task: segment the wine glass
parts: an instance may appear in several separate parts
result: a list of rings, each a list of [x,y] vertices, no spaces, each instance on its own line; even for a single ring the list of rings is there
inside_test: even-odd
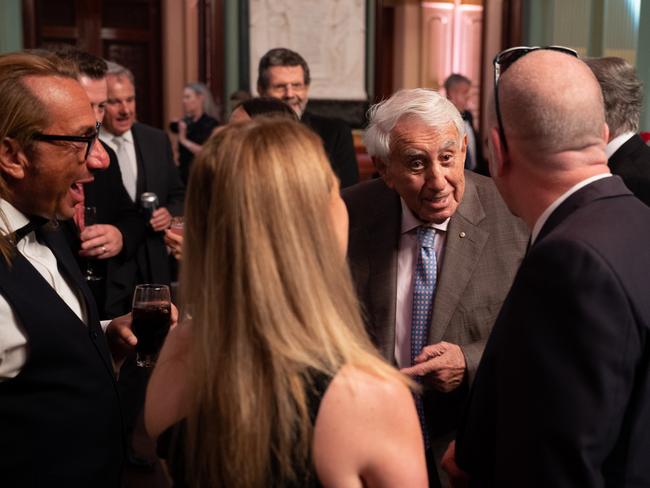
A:
[[[132,316],[132,326],[133,332],[137,338],[136,351],[136,366],[149,368],[153,367],[171,324],[171,304],[169,287],[165,285],[151,284],[141,284],[136,286],[133,299]]]
[[[83,206],[83,219],[79,226],[79,232],[81,233],[88,226],[97,224],[97,210],[95,206]],[[91,282],[99,281],[103,278],[98,275],[92,264],[92,258],[86,258],[85,263],[84,277],[86,281]]]

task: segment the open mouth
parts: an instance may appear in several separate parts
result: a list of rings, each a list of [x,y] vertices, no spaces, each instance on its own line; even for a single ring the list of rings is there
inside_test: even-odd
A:
[[[450,195],[446,194],[447,195],[442,195],[429,198],[425,198],[424,201],[428,203],[430,205],[436,207],[442,206],[446,206]]]
[[[81,180],[76,180],[70,187],[68,191],[74,203],[79,203],[84,201],[84,192],[83,185],[91,182],[95,179],[92,177]]]

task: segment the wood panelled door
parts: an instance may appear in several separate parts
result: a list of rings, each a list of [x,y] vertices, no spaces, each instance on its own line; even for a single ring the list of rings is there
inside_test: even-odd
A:
[[[63,44],[74,45],[78,48],[124,65],[133,71],[136,81],[137,112],[139,121],[159,127],[163,127],[162,120],[161,18],[161,0],[23,0],[24,44],[26,48],[48,48]]]

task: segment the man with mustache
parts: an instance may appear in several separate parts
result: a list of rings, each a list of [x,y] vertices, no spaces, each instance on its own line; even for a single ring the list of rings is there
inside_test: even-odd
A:
[[[72,218],[76,204],[83,200],[78,186],[93,179],[92,171],[105,168],[109,158],[97,141],[97,124],[87,96],[75,76],[58,58],[25,53],[14,53],[0,56],[0,182],[0,433],[0,468],[3,484],[10,486],[119,486],[124,455],[124,439],[114,369],[123,359],[126,350],[137,341],[130,331],[130,316],[119,317],[109,324],[104,336],[95,303],[64,238],[56,228],[58,220]]]
[[[528,237],[522,222],[510,214],[491,180],[464,169],[466,140],[462,118],[451,102],[432,90],[414,89],[399,91],[387,100],[372,107],[364,141],[382,178],[351,187],[342,193],[350,214],[349,262],[360,299],[365,308],[367,331],[383,356],[422,383],[424,393],[417,399],[429,466],[429,479],[434,487],[438,477],[435,466],[454,431],[460,411],[489,333],[523,255]]]

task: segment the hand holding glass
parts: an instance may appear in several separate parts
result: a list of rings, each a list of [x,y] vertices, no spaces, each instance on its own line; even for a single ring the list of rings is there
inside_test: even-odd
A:
[[[159,352],[169,330],[171,321],[171,304],[169,287],[165,285],[149,284],[136,285],[133,301],[132,316],[132,326],[133,332],[137,338],[136,351],[136,362],[137,366],[150,368],[154,366]]]

